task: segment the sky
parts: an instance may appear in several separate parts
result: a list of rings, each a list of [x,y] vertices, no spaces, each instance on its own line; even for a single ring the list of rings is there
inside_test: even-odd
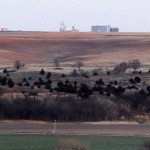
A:
[[[74,26],[81,31],[90,31],[92,25],[110,25],[113,27],[119,27],[121,32],[150,32],[150,0],[0,0],[0,27],[6,27],[11,30],[37,31],[58,31],[61,22],[64,21],[67,27],[71,27]]]

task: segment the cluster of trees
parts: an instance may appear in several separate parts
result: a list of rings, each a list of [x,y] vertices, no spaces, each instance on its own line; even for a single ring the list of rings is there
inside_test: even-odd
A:
[[[149,113],[150,111],[150,97],[148,97],[142,94],[138,93],[124,93],[119,96],[113,97],[106,97],[92,96],[88,98],[84,99],[79,99],[76,97],[70,95],[68,96],[52,98],[46,99],[41,101],[36,98],[34,99],[30,98],[18,99],[14,99],[13,101],[5,100],[1,98],[0,101],[0,118],[3,119],[25,119],[44,120],[48,120],[52,121],[56,120],[61,121],[95,121],[114,120],[118,119],[122,116],[126,116],[128,119],[132,119],[132,111],[134,116],[135,112],[139,113],[140,112]],[[117,88],[115,92],[113,91],[114,93],[118,94],[118,90],[122,91],[124,89]]]
[[[65,81],[66,74],[62,74],[63,80],[57,81],[54,85],[51,79],[52,74],[50,72],[46,72],[43,68],[39,73],[39,78],[33,80],[32,77],[25,78],[24,77],[20,83],[15,83],[12,79],[8,73],[6,69],[3,72],[5,76],[0,76],[0,85],[5,86],[12,88],[16,85],[19,86],[25,86],[31,88],[31,95],[37,96],[39,94],[33,91],[35,87],[49,90],[49,92],[63,92],[73,97],[57,99],[53,100],[54,99],[40,101],[35,98],[34,99],[27,99],[27,97],[24,99],[15,100],[11,102],[0,100],[0,118],[17,119],[40,119],[49,120],[72,121],[89,121],[117,119],[119,115],[123,114],[124,111],[119,108],[118,101],[112,100],[112,97],[120,100],[124,102],[129,105],[131,110],[137,111],[139,110],[143,110],[143,106],[145,112],[150,112],[150,86],[146,85],[141,89],[137,86],[142,83],[142,79],[138,76],[133,77],[127,80],[129,86],[125,86],[118,81],[104,82],[103,79],[96,80],[94,84],[90,85],[87,83],[79,83],[76,81],[69,81],[67,78]],[[114,68],[114,72],[118,71],[124,73],[126,69],[131,68],[136,71],[139,67],[141,63],[137,60],[133,60],[127,64],[124,62],[120,64]],[[81,63],[76,64],[81,74],[80,77],[89,77],[79,69],[83,66]],[[91,95],[98,95],[97,93],[95,94],[96,91],[101,95],[102,99],[94,99]],[[97,70],[93,70],[93,76],[97,76],[99,70],[101,73],[101,69]],[[131,89],[135,89],[135,92],[128,93]],[[78,74],[76,70],[74,70],[73,74],[76,75]],[[0,90],[1,95],[2,90]]]
[[[46,100],[41,101],[36,99],[26,99],[28,98],[22,99],[18,99],[11,101],[4,100],[0,99],[0,118],[3,119],[26,119],[43,120],[47,120],[54,121],[52,120],[63,121],[88,121],[109,120],[113,120],[118,118],[118,114],[119,114],[117,105],[112,101],[107,99],[92,98],[84,100],[78,100],[72,97],[68,97],[60,98],[56,97],[58,98]]]
[[[90,86],[86,83],[79,83],[76,81],[69,81],[68,79],[65,81],[59,80],[61,81],[57,82],[55,86],[51,84],[54,82],[51,79],[51,73],[49,72],[46,73],[43,68],[42,70],[41,68],[40,74],[41,76],[35,81],[32,80],[32,77],[24,78],[23,77],[22,82],[18,83],[16,83],[12,80],[10,76],[0,76],[0,85],[5,86],[9,86],[7,87],[13,88],[15,85],[22,86],[30,87],[32,89],[36,88],[34,87],[46,89],[50,91],[51,92],[55,91],[58,92],[64,92],[70,94],[74,94],[82,98],[87,98],[95,92],[95,91],[100,93],[101,95],[112,96],[110,95],[118,96],[122,95],[126,90],[127,89],[134,89],[138,90],[138,87],[135,86],[136,84],[141,82],[142,81],[140,77],[139,76],[135,76],[134,78],[129,79],[128,83],[132,85],[131,86],[125,87],[121,86],[121,84],[117,81],[106,83],[101,79],[100,79],[96,81],[95,82],[94,86]],[[150,95],[149,88],[149,86],[147,86],[147,91],[144,89],[140,90],[139,93],[144,95],[144,94],[148,96]],[[66,77],[65,73],[61,76]]]
[[[5,86],[7,85],[8,87],[13,88],[15,84],[15,82],[10,78],[6,76],[3,76],[5,77],[0,76],[0,85]]]
[[[116,66],[115,67],[113,70],[113,73],[117,74],[120,73],[126,73],[124,72],[128,69],[133,69],[135,71],[140,68],[141,64],[139,60],[138,59],[134,59],[134,60],[127,62],[123,62],[119,64]]]

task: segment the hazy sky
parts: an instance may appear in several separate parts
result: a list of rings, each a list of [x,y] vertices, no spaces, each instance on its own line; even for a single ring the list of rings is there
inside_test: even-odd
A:
[[[150,0],[0,0],[0,27],[6,27],[13,30],[30,30],[53,31],[59,31],[59,26],[63,19],[65,24],[69,27],[73,25],[81,31],[90,31],[92,25],[105,25],[118,26],[120,29],[120,31],[138,31],[145,32],[150,31]]]

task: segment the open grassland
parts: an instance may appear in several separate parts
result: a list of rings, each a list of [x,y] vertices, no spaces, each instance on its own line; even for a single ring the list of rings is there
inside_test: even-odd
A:
[[[0,149],[3,150],[42,150],[54,150],[55,145],[61,140],[63,139],[74,138],[80,139],[81,141],[89,143],[91,146],[91,150],[134,150],[139,150],[140,147],[145,140],[149,140],[149,138],[143,137],[116,137],[98,136],[54,136],[36,135],[0,135]]]
[[[32,64],[36,65],[43,64],[48,64],[52,65],[54,58],[58,57],[61,61],[63,66],[70,65],[78,60],[82,60],[88,66],[96,66],[109,67],[113,66],[119,62],[123,61],[127,61],[135,58],[139,59],[145,65],[149,65],[150,51],[150,33],[89,33],[85,33],[81,32],[77,33],[59,33],[37,32],[0,32],[0,57],[1,55],[0,64],[2,66],[7,65],[11,66],[13,61],[17,59],[27,64]]]

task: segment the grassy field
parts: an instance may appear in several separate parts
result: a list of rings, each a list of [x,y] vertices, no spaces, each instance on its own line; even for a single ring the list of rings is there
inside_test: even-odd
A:
[[[144,141],[149,139],[150,141],[150,138],[142,137],[116,137],[98,136],[54,136],[36,135],[0,135],[0,150],[42,150],[53,150],[56,143],[58,143],[59,140],[70,138],[77,138],[82,140],[80,141],[84,141],[90,143],[91,147],[91,150],[138,150],[142,143]]]
[[[150,33],[94,33],[90,32],[82,33],[84,32],[73,33],[45,32],[5,32],[0,34],[0,57],[1,55],[0,63],[0,67],[4,68],[5,67],[12,67],[13,62],[17,59],[24,63],[27,69],[31,70],[36,69],[40,65],[44,66],[45,64],[53,67],[54,65],[53,63],[55,58],[59,58],[61,63],[61,67],[67,66],[74,63],[79,60],[83,61],[86,65],[86,67],[112,67],[122,61],[126,61],[134,59],[139,59],[143,65],[150,65],[149,62],[150,55],[149,51],[150,47]]]

